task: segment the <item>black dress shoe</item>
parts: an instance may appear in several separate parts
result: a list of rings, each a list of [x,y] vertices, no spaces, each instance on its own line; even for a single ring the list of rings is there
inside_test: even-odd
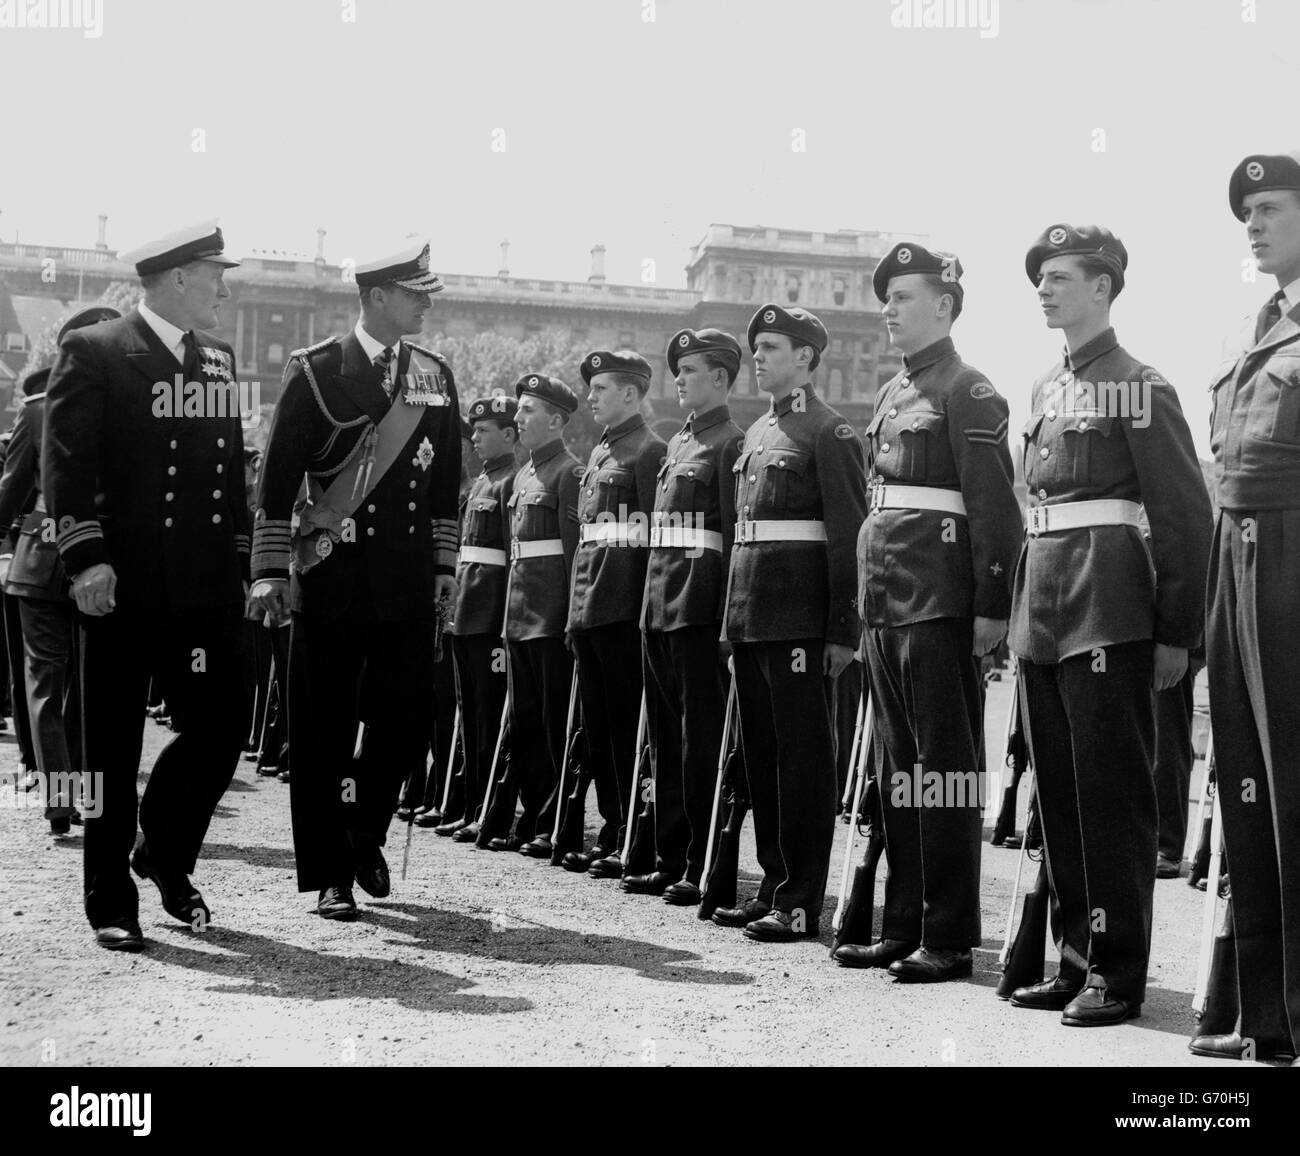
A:
[[[1181,873],[1181,860],[1158,853],[1156,868],[1156,877],[1160,879],[1178,878]]]
[[[1062,1011],[1079,993],[1081,989],[1078,984],[1058,976],[1038,983],[1017,988],[1009,996],[1009,1003],[1015,1007],[1040,1010]]]
[[[372,841],[363,837],[352,837],[355,882],[368,894],[375,898],[384,898],[390,894],[391,884],[389,869],[380,847]]]
[[[345,921],[355,919],[357,915],[357,909],[350,884],[325,888],[319,893],[317,911],[322,918]]]
[[[750,923],[763,918],[770,912],[771,907],[755,898],[738,907],[732,908],[718,908],[711,916],[712,921],[721,926],[743,928]]]
[[[842,966],[861,968],[880,967],[885,968],[897,961],[906,958],[917,950],[918,945],[912,942],[889,939],[885,939],[871,945],[844,944],[834,950],[832,958]]]
[[[70,831],[72,820],[70,815],[59,815],[50,818],[49,822],[52,835],[59,836],[67,835]]]
[[[1189,1042],[1189,1051],[1197,1055],[1225,1059],[1242,1060],[1247,1054],[1246,1041],[1235,1031],[1230,1033],[1197,1036]],[[1255,1041],[1249,1058],[1260,1061],[1277,1061],[1294,1062],[1296,1058],[1294,1050],[1289,1043],[1277,1041]]]
[[[487,849],[500,852],[509,851],[518,851],[523,844],[523,840],[514,834],[509,836],[493,838],[487,842]]]
[[[680,880],[666,888],[663,894],[664,901],[670,905],[683,906],[693,906],[699,904],[702,900],[702,893],[698,885],[687,880]]]
[[[477,822],[469,822],[452,833],[453,842],[462,843],[476,843],[481,828]]]
[[[409,821],[414,821],[414,808],[407,806],[399,806],[396,811],[395,814],[399,822],[405,823]]]
[[[667,873],[657,871],[641,875],[628,875],[623,877],[620,888],[627,893],[659,896],[664,894],[668,887],[676,883],[674,877]]]
[[[947,949],[922,946],[908,956],[889,965],[889,973],[902,982],[939,982],[970,976],[972,969],[972,952],[968,949]]]
[[[244,761],[255,762],[259,759],[261,753],[257,750],[247,750],[243,752],[242,757]]]
[[[551,837],[544,834],[535,836],[532,840],[525,842],[519,849],[522,854],[529,857],[550,860],[553,848]]]
[[[69,816],[70,823],[75,826],[79,826],[83,825],[83,816],[78,810],[74,808]]]
[[[260,776],[269,777],[275,777],[279,775],[280,769],[277,764],[259,764],[256,769],[256,773]]]
[[[620,878],[623,873],[623,864],[620,852],[615,851],[606,856],[592,859],[588,868],[588,874],[594,878]]]
[[[441,813],[435,810],[431,810],[422,812],[417,810],[414,817],[414,824],[422,828],[433,828],[437,834],[440,826],[444,825]]]
[[[288,783],[290,780],[290,772],[287,768],[280,771],[278,775],[276,776],[279,782],[284,783]]]
[[[594,861],[605,858],[611,853],[604,845],[598,844],[584,852],[570,852],[565,855],[561,865],[566,869],[575,872],[586,872]]]
[[[159,889],[163,909],[178,920],[197,930],[206,928],[211,919],[211,914],[201,894],[184,873],[160,871],[154,864],[149,854],[147,843],[142,840],[133,853],[130,862],[132,868],[139,877],[152,880]]]
[[[743,933],[746,938],[767,942],[789,942],[802,938],[816,938],[818,934],[818,924],[807,925],[802,919],[797,920],[791,913],[773,909],[766,915],[745,925]]]
[[[1064,1009],[1061,1020],[1063,1025],[1085,1027],[1113,1026],[1139,1016],[1141,1012],[1141,1004],[1111,996],[1104,987],[1086,987]]]
[[[144,941],[139,924],[133,920],[124,920],[116,924],[109,924],[93,929],[97,945],[109,950],[137,952],[143,949]]]

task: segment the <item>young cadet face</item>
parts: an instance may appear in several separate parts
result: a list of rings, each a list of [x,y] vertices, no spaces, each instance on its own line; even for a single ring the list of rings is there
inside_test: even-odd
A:
[[[784,334],[761,332],[755,336],[753,355],[756,380],[761,390],[781,399],[795,387],[803,383],[808,377],[808,364],[811,359],[810,347],[802,346],[796,351],[790,337]]]
[[[525,394],[519,398],[516,420],[520,444],[530,451],[537,449],[560,437],[563,426],[561,418],[542,401],[533,395]]]
[[[1261,272],[1276,277],[1281,287],[1300,277],[1300,193],[1292,190],[1269,190],[1247,195],[1243,200],[1243,214],[1252,251]]]
[[[890,278],[881,312],[892,345],[907,355],[923,349],[946,336],[951,324],[951,297],[935,291],[924,274],[903,274]]]
[[[681,409],[688,412],[702,413],[723,403],[727,397],[726,375],[724,370],[710,369],[706,362],[706,355],[702,353],[693,353],[679,358],[677,375],[674,380]]]
[[[616,426],[639,412],[641,397],[635,387],[620,384],[612,373],[599,373],[592,376],[589,383],[588,401],[594,418],[598,424],[608,427]]]
[[[1042,263],[1037,291],[1048,328],[1067,330],[1104,315],[1108,307],[1107,292],[1100,276],[1087,280],[1075,256],[1067,255],[1049,258]]]
[[[507,432],[507,428],[498,425],[495,420],[483,419],[474,422],[471,440],[475,451],[483,462],[512,452],[513,440]]]
[[[177,281],[178,303],[187,323],[181,327],[187,329],[200,328],[209,329],[219,326],[219,313],[222,300],[231,297],[231,291],[225,286],[223,278],[225,267],[209,261],[198,260],[181,267]]]

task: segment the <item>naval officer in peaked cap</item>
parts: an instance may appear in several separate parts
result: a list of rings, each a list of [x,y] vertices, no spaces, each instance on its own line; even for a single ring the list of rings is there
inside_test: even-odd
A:
[[[249,516],[243,488],[243,443],[239,410],[206,413],[207,398],[228,396],[211,385],[234,388],[235,358],[230,345],[212,333],[228,291],[222,275],[238,263],[225,255],[222,231],[212,220],[166,235],[124,255],[140,277],[144,299],[128,316],[66,333],[49,380],[42,457],[42,488],[57,528],[58,546],[80,614],[85,769],[102,784],[103,814],[85,819],[85,910],[101,947],[139,951],[138,896],[127,867],[158,885],[165,911],[197,930],[210,918],[206,902],[189,880],[214,809],[233,776],[247,720],[239,654],[249,554]],[[140,841],[133,852],[144,709],[151,677],[167,699],[177,735],[159,755],[139,806]],[[196,413],[158,413],[155,388],[177,377],[210,384]]]

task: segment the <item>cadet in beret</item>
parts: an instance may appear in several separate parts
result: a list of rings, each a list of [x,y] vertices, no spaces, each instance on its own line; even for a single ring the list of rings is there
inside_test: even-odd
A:
[[[1008,406],[982,373],[960,360],[949,333],[963,306],[962,266],[957,257],[910,242],[896,245],[875,270],[873,283],[891,343],[904,354],[904,368],[878,393],[867,435],[871,508],[858,537],[859,592],[874,729],[873,747],[889,863],[881,942],[870,946],[843,944],[834,956],[842,965],[887,967],[902,982],[933,982],[971,974],[971,948],[981,943],[979,879],[982,835],[983,699],[979,662],[1004,638],[1010,609],[1010,579],[1023,534],[1007,438]]]
[[[524,849],[538,857],[548,856],[554,820],[573,665],[565,640],[570,577],[578,542],[576,514],[581,466],[563,442],[563,432],[579,402],[567,384],[541,373],[526,373],[514,384],[518,407],[515,417],[520,442],[531,458],[516,474],[508,504],[510,512],[510,563],[505,614],[509,691],[509,729],[513,737],[507,796],[494,799],[485,834],[493,835],[487,846],[498,851]],[[513,833],[508,829],[514,817],[516,790],[524,806]]]
[[[1052,927],[1062,959],[1057,977],[1012,992],[1013,1006],[1061,1011],[1064,1025],[1114,1025],[1140,1014],[1147,977],[1157,850],[1157,809],[1153,773],[1155,742],[1153,695],[1178,683],[1201,636],[1211,521],[1208,495],[1176,391],[1160,374],[1121,348],[1109,320],[1110,305],[1123,286],[1128,252],[1104,227],[1055,224],[1044,230],[1025,258],[1048,328],[1064,332],[1064,357],[1033,385],[1031,418],[1025,430],[1024,471],[1029,493],[1028,534],[1016,566],[1008,644],[1020,660],[1021,697],[1034,767],[1053,902],[1060,908]],[[1152,531],[1149,551],[1139,528],[1139,506],[1144,506]]]
[[[622,875],[621,847],[635,757],[639,712],[643,689],[639,620],[644,590],[649,541],[649,523],[666,446],[647,426],[640,410],[653,374],[649,363],[635,352],[598,350],[587,354],[580,367],[594,419],[605,427],[583,474],[578,506],[579,546],[574,564],[567,625],[578,672],[579,695],[602,826],[593,850],[566,854],[563,866],[572,870],[588,869],[595,878]]]
[[[1300,325],[1300,152],[1245,157],[1233,171],[1229,191],[1232,212],[1243,224],[1260,271],[1276,279],[1277,290],[1250,321],[1213,377],[1212,445],[1218,513],[1210,565],[1207,635],[1210,702],[1224,834],[1232,876],[1232,912],[1240,1012],[1236,1030],[1194,1038],[1190,1049],[1198,1054],[1240,1059],[1251,1040],[1255,1050],[1245,1058],[1282,1059],[1300,1054],[1300,727],[1300,653],[1295,624],[1300,621]]]
[[[457,574],[457,594],[451,626],[457,697],[460,705],[464,763],[461,797],[449,799],[448,813],[434,830],[445,837],[473,824],[486,785],[506,694],[506,669],[502,639],[509,557],[507,514],[517,468],[515,449],[518,439],[515,418],[517,403],[513,397],[496,396],[473,401],[467,417],[473,448],[483,465],[465,500]]]
[[[15,525],[13,554],[0,557],[5,595],[15,600],[20,621],[25,678],[13,680],[16,695],[25,689],[36,762],[47,793],[45,814],[55,835],[68,833],[71,824],[82,822],[70,796],[68,776],[81,770],[80,698],[75,661],[76,613],[54,538],[44,532],[49,515],[40,488],[40,455],[49,367],[30,374],[24,383],[24,396],[0,480],[0,526]],[[121,317],[119,310],[98,304],[77,311],[61,325],[58,342],[70,331]]]
[[[125,317],[66,332],[48,382],[40,486],[58,530],[58,547],[80,613],[85,768],[102,786],[102,815],[85,820],[85,910],[101,947],[136,951],[142,947],[137,892],[127,867],[158,885],[166,912],[194,928],[206,926],[210,910],[190,881],[211,815],[235,771],[247,721],[239,653],[249,546],[249,514],[243,487],[243,441],[230,346],[207,330],[218,325],[221,302],[230,296],[222,274],[239,263],[224,255],[222,233],[213,220],[159,238],[126,255],[141,280],[143,301]],[[142,840],[133,852],[142,721],[151,677],[167,701],[177,735],[157,758],[138,810]],[[155,404],[177,380],[208,384],[185,414]]]
[[[623,877],[624,891],[663,895],[670,904],[698,904],[725,708],[720,633],[735,520],[733,471],[743,434],[730,417],[727,400],[739,370],[742,349],[735,338],[716,329],[682,330],[671,338],[666,352],[681,408],[690,412],[684,427],[669,441],[656,488],[642,618],[645,696],[653,771],[656,866],[652,874]]]
[[[375,898],[389,894],[389,874],[382,850],[402,785],[427,755],[436,617],[454,601],[461,421],[452,368],[438,354],[403,338],[418,331],[442,280],[430,270],[429,245],[421,243],[355,269],[362,315],[352,331],[291,354],[263,462],[255,527],[252,598],[277,623],[292,613],[288,697],[292,755],[291,809],[299,891],[318,892],[317,913],[327,919],[355,919],[354,881]],[[294,528],[292,510],[305,476],[309,501]]]
[[[759,863],[764,872],[757,896],[739,907],[715,911],[714,922],[743,927],[750,938],[783,941],[818,934],[835,823],[836,787],[831,683],[850,662],[861,638],[856,598],[855,544],[866,510],[862,444],[849,424],[816,395],[811,381],[828,338],[820,319],[806,310],[770,304],[759,308],[746,332],[760,388],[771,396],[771,409],[749,428],[735,464],[737,521],[724,616],[724,637],[733,644],[737,695]]]

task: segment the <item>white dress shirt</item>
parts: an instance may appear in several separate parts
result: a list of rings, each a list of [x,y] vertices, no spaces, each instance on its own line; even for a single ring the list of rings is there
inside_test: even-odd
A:
[[[179,364],[184,365],[184,350],[183,341],[187,331],[181,329],[165,319],[141,302],[138,309],[142,317]]]
[[[354,334],[373,365],[385,349],[392,349],[393,356],[388,367],[385,389],[391,391],[392,384],[397,370],[398,348],[384,345],[368,333],[359,319],[354,328]]]

